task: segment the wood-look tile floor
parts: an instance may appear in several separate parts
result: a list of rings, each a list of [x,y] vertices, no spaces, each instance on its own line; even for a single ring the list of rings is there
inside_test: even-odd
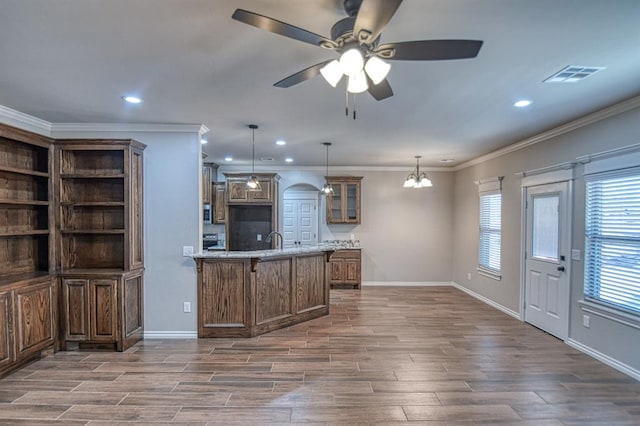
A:
[[[0,380],[0,425],[19,424],[109,425],[120,424],[301,424],[397,424],[412,423],[428,425],[483,424],[533,425],[640,425],[640,383],[575,350],[550,335],[510,317],[451,287],[419,288],[365,288],[361,290],[331,290],[331,315],[252,339],[145,340],[125,352],[60,352],[34,363]]]

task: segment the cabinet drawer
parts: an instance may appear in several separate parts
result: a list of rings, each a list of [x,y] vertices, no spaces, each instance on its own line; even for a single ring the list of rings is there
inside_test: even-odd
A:
[[[332,256],[331,255],[331,259],[337,258],[344,259],[360,259],[361,255],[361,251],[358,249],[350,249],[348,250],[336,250]]]

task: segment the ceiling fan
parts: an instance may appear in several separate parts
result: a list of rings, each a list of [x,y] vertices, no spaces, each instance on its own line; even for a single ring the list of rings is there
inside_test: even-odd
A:
[[[337,52],[341,55],[339,60],[326,60],[293,74],[273,84],[277,87],[287,88],[321,74],[334,88],[344,75],[348,77],[347,90],[352,93],[359,93],[367,91],[378,101],[385,99],[394,94],[386,78],[390,65],[384,60],[443,60],[475,58],[484,42],[480,40],[428,40],[400,42],[380,44],[380,35],[402,2],[402,0],[344,0],[343,6],[348,16],[335,23],[331,29],[331,39],[275,19],[242,9],[238,9],[232,14],[233,19],[267,31]]]

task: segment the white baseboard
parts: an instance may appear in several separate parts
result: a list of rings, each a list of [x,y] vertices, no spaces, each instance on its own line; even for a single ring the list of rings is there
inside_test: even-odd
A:
[[[410,281],[406,282],[396,281],[364,281],[360,284],[363,286],[368,286],[401,287],[418,287],[441,286],[450,286],[453,284],[449,281],[443,282],[432,282]]]
[[[519,313],[512,310],[502,305],[465,287],[457,283],[452,282],[452,286],[483,302],[519,320],[522,320]]]
[[[195,339],[198,337],[196,331],[144,331],[144,339]]]
[[[640,381],[640,371],[600,352],[585,345],[573,339],[569,338],[564,342],[568,345],[580,351],[629,376],[639,381]]]

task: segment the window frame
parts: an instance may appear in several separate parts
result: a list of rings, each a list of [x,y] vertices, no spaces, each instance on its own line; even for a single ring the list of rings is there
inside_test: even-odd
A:
[[[479,191],[478,206],[478,263],[477,270],[480,275],[497,280],[501,280],[502,276],[502,225],[503,227],[502,214],[503,203],[502,194],[502,181],[503,177],[496,177],[477,182]],[[491,201],[487,203],[483,202],[483,197],[494,197],[498,195],[498,204],[499,214],[497,227],[492,223],[495,219],[491,211],[487,212],[490,224],[486,225],[482,222],[486,215],[484,209],[495,207]],[[497,259],[498,268],[489,266],[495,259],[491,257],[491,253],[497,251],[498,254]],[[487,237],[488,250],[483,250],[483,242]],[[497,243],[494,241],[497,234]],[[484,259],[485,254],[488,258]]]
[[[605,246],[615,244],[629,247],[630,252],[636,251],[640,253],[640,238],[622,232],[625,228],[617,228],[614,236],[611,232],[598,232],[604,220],[603,208],[590,209],[591,203],[598,207],[603,206],[604,199],[595,195],[589,197],[590,185],[628,178],[640,179],[640,167],[633,167],[628,169],[619,169],[585,175],[585,204],[584,251],[585,255],[584,268],[583,296],[585,301],[603,308],[635,317],[640,319],[640,303],[626,303],[620,300],[629,297],[634,297],[636,290],[640,295],[640,282],[636,283],[624,283],[620,281],[620,276],[623,272],[620,266],[606,260],[605,255],[598,255]],[[608,298],[601,294],[602,282],[599,278],[602,274],[605,265],[610,265],[609,280],[613,281],[608,287],[608,292],[616,292],[616,302],[612,296]],[[632,270],[640,272],[640,265],[633,265]],[[635,291],[628,291],[623,287],[628,287],[632,284]],[[636,202],[630,206],[637,208],[640,204]],[[620,203],[616,199],[616,204]],[[594,215],[594,219],[589,218]],[[627,250],[623,254],[628,254]]]

